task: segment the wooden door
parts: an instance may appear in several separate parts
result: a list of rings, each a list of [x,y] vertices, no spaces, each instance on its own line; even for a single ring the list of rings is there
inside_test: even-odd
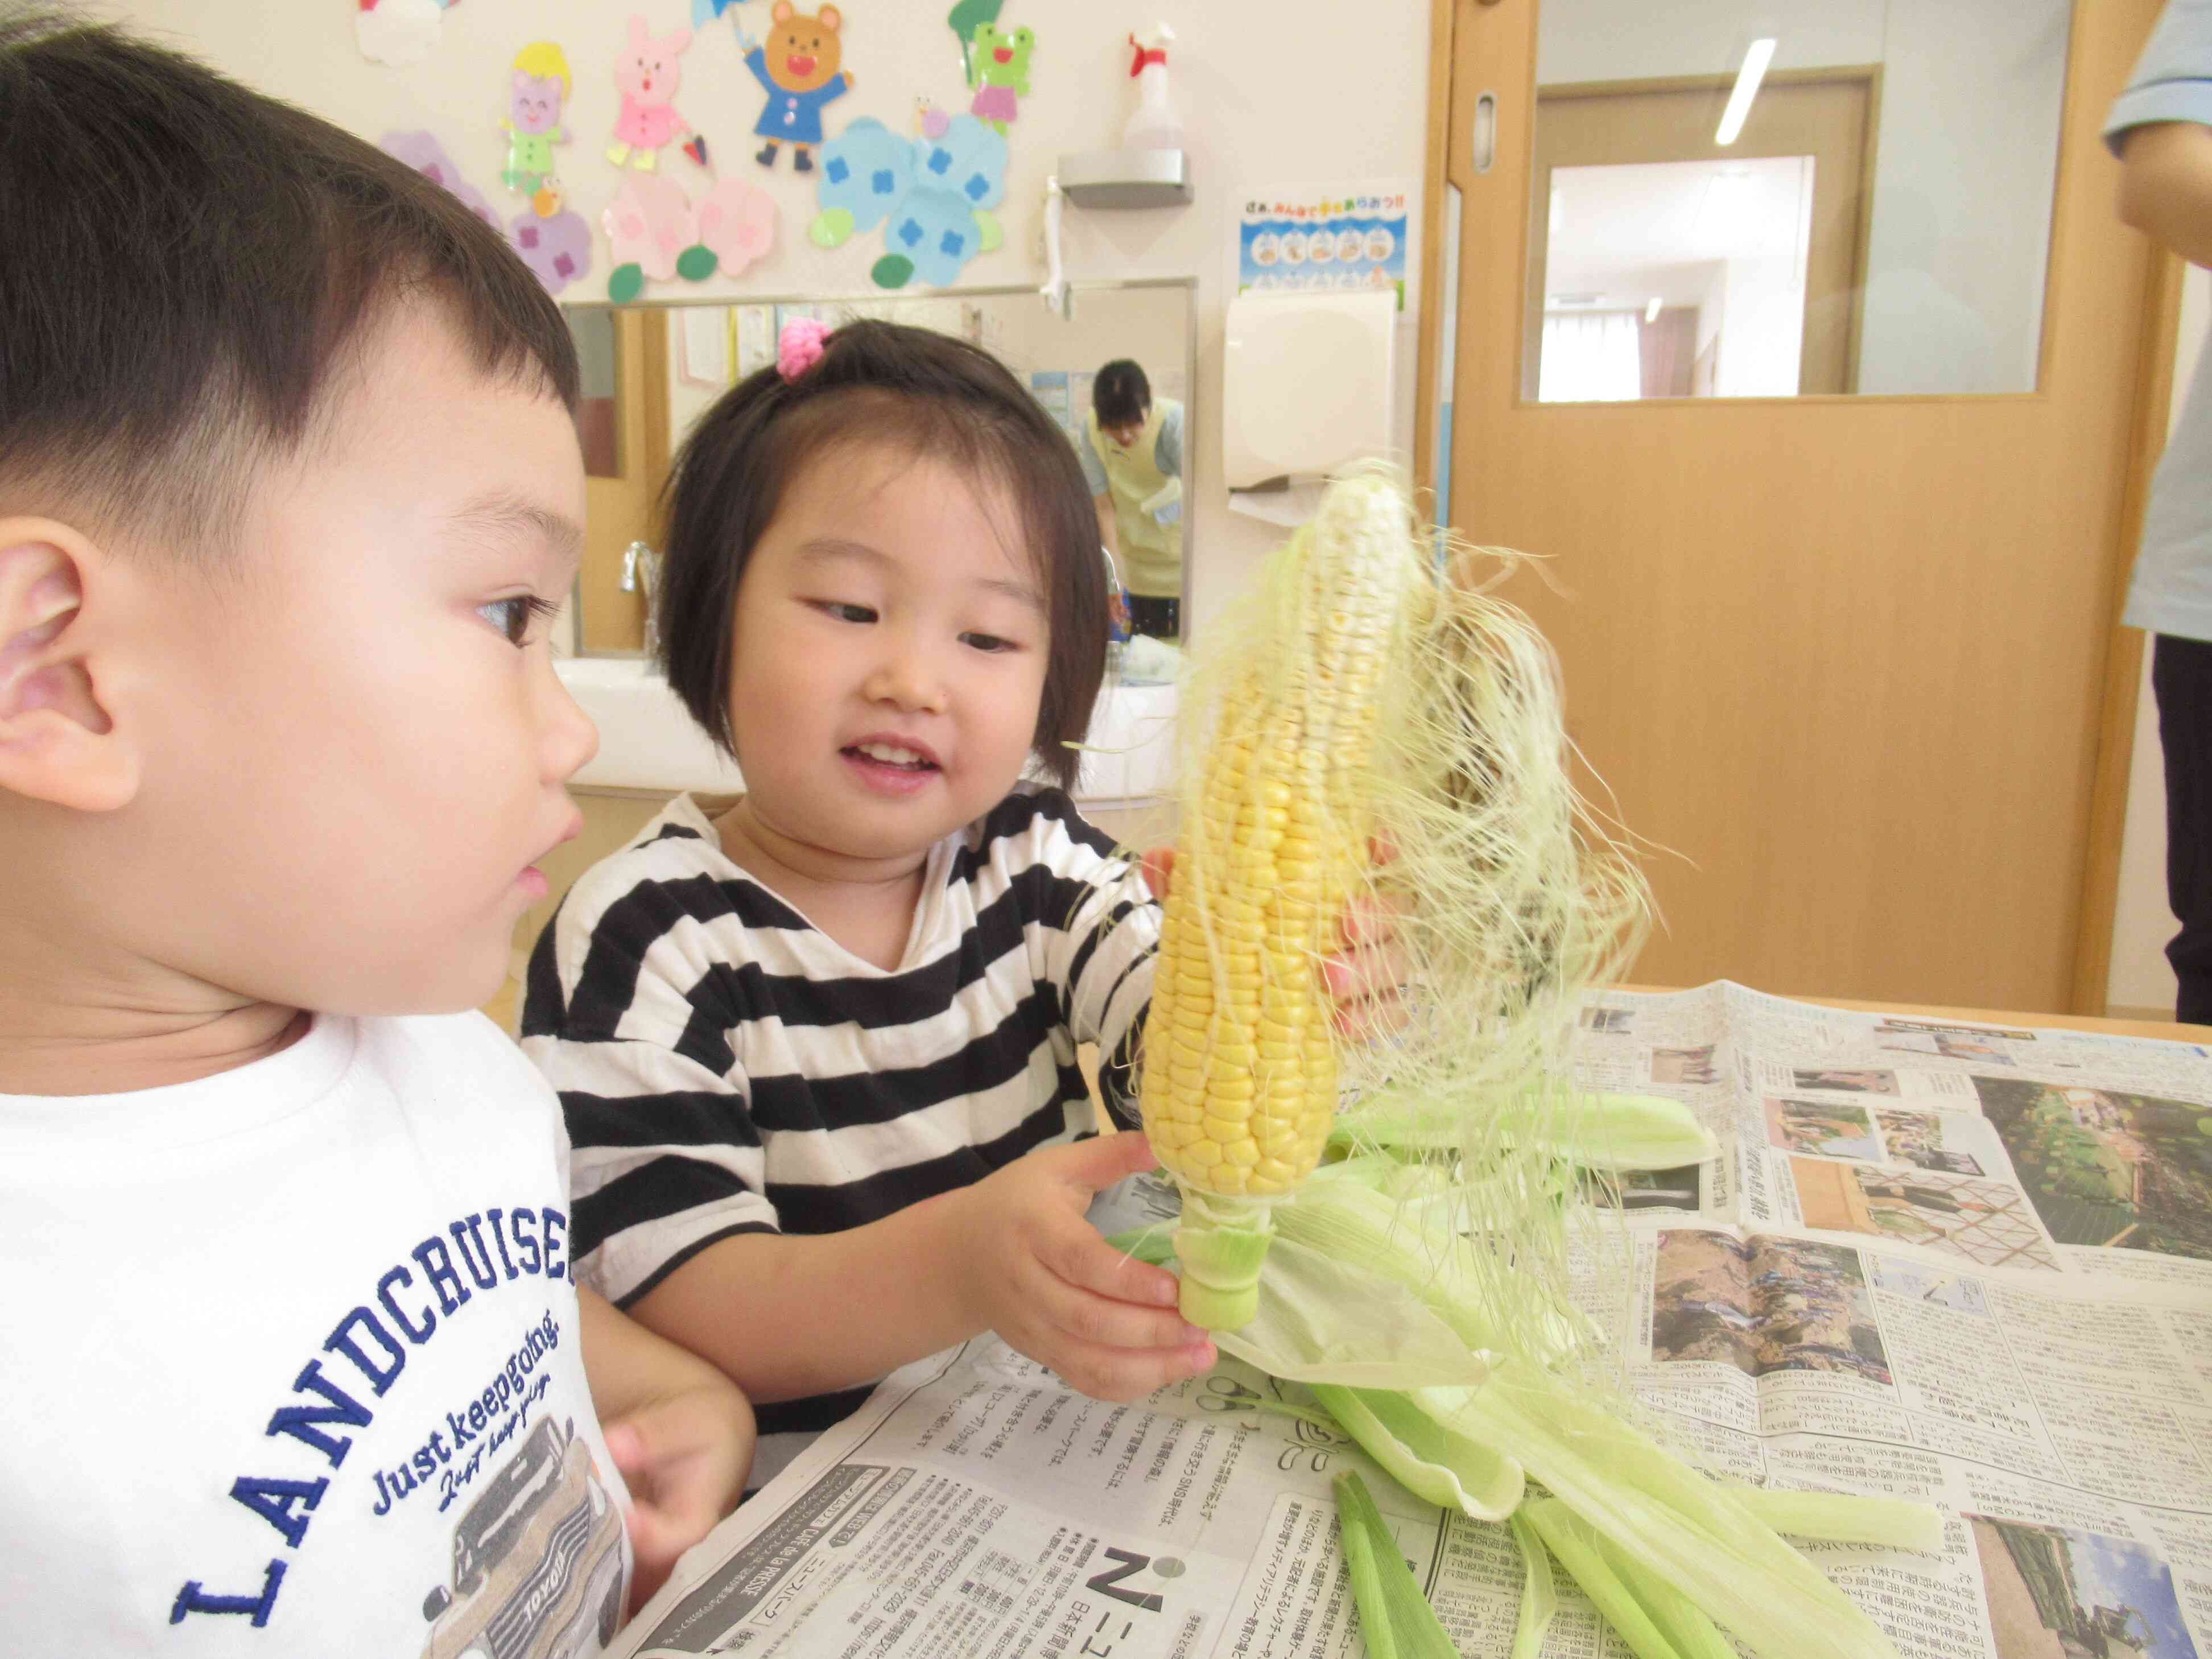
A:
[[[622,591],[619,585],[624,550],[634,539],[651,539],[654,503],[670,459],[669,313],[662,308],[619,307],[611,311],[616,345],[611,443],[585,443],[587,453],[611,452],[611,466],[597,460],[587,466],[586,546],[580,574],[579,648],[596,652],[635,652],[643,649],[647,596]]]
[[[1773,991],[2056,1011],[2073,1002],[2093,853],[2091,830],[2117,595],[2132,545],[2130,483],[2153,262],[2147,243],[2114,221],[2115,168],[2097,134],[2158,9],[2158,0],[2074,5],[2038,389],[2011,396],[1682,399],[1628,404],[1539,404],[1522,398],[1537,0],[1438,0],[1443,124],[1431,155],[1462,196],[1451,462],[1453,524],[1469,538],[1547,555],[1548,580],[1522,574],[1505,590],[1536,617],[1562,655],[1571,732],[1599,779],[1586,787],[1653,848],[1645,861],[1663,918],[1633,977],[1668,984],[1730,977]],[[1479,172],[1466,139],[1484,92],[1495,95],[1495,164]]]

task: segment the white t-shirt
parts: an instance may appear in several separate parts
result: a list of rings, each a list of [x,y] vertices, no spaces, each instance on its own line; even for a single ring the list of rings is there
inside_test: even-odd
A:
[[[629,1575],[623,1486],[606,1453],[586,1389],[568,1247],[567,1145],[553,1093],[489,1021],[476,1016],[317,1021],[306,1036],[265,1060],[191,1084],[110,1097],[0,1097],[0,1654],[398,1656],[485,1650],[544,1658],[596,1653],[621,1609]]]

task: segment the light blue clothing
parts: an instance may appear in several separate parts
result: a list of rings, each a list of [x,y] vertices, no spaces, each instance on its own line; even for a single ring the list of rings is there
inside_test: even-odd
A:
[[[1182,477],[1183,410],[1179,400],[1161,399],[1164,410],[1154,450],[1153,463],[1160,472],[1171,477]],[[1091,441],[1086,429],[1079,422],[1076,431],[1077,447],[1086,480],[1093,496],[1107,493],[1109,487],[1103,463]]]
[[[2212,641],[2212,343],[2200,355],[2181,413],[2155,475],[2123,621],[2151,632]],[[2132,127],[2156,122],[2190,121],[2212,127],[2212,0],[2170,0],[2104,129],[2106,139],[2119,153],[2119,137]]]

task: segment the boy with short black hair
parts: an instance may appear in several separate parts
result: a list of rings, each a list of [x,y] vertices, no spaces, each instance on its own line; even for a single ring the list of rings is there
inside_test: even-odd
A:
[[[594,1653],[624,1610],[633,1545],[642,1586],[736,1499],[750,1456],[750,1412],[726,1380],[570,1282],[566,1143],[550,1090],[475,1006],[502,981],[514,924],[544,887],[534,862],[577,827],[563,787],[596,739],[553,673],[542,623],[574,575],[583,501],[573,349],[556,308],[487,225],[404,166],[335,128],[113,31],[0,12],[0,1652],[387,1655],[459,1650],[495,1625],[532,1653]]]

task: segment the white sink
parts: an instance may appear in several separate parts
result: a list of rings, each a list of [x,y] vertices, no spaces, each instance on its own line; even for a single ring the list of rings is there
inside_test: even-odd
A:
[[[571,781],[577,786],[735,794],[744,788],[738,767],[703,734],[654,665],[646,659],[576,657],[556,659],[556,669],[568,690],[599,728],[598,754]]]
[[[1165,795],[1172,789],[1177,747],[1174,733],[1178,687],[1172,684],[1109,685],[1095,705],[1074,795],[1086,804],[1149,801]]]
[[[653,663],[641,658],[578,657],[556,659],[556,672],[600,731],[598,754],[572,781],[578,786],[716,793],[738,793],[744,787],[738,765],[707,739]],[[1176,687],[1164,684],[1113,686],[1103,693],[1094,713],[1077,787],[1077,799],[1090,803],[1133,802],[1161,796],[1171,787],[1175,755],[1173,732]]]

